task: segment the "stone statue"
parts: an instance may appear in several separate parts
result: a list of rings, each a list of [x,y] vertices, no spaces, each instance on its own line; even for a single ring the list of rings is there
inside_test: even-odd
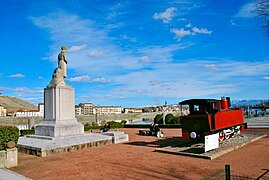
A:
[[[62,51],[59,53],[58,58],[58,68],[62,69],[63,74],[63,78],[66,78],[66,73],[67,75],[66,70],[66,66],[68,62],[67,60],[66,51],[66,46],[62,46],[61,49]]]
[[[52,79],[48,87],[65,86],[66,84],[64,79],[67,77],[66,69],[66,65],[68,61],[67,62],[66,50],[66,46],[62,46],[61,49],[61,51],[58,56],[58,68],[55,69],[52,76]]]

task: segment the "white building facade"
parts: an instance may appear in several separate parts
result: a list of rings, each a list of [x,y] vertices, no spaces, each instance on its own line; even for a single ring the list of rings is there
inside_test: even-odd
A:
[[[94,114],[120,114],[122,113],[122,109],[121,106],[96,106],[94,109]]]
[[[16,110],[16,115],[14,116],[19,117],[36,117],[40,116],[40,114],[39,110],[18,110],[17,112]]]

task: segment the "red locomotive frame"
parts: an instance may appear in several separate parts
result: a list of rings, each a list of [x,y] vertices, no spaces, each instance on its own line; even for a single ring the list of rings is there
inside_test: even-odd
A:
[[[192,99],[183,101],[178,104],[183,105],[188,105],[190,113],[186,116],[181,116],[182,132],[182,137],[185,139],[197,139],[202,138],[206,135],[215,133],[219,133],[219,138],[221,141],[229,138],[244,131],[245,126],[243,112],[241,109],[230,109],[230,98],[221,97],[221,100],[211,99]]]

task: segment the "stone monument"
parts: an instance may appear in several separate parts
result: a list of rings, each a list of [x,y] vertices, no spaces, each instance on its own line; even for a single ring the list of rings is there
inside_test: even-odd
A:
[[[101,145],[124,142],[128,141],[128,134],[124,134],[123,132],[112,132],[100,134],[101,133],[84,133],[84,126],[76,120],[75,116],[74,89],[71,85],[66,84],[65,79],[67,77],[66,68],[67,62],[66,47],[62,45],[61,50],[58,56],[58,67],[53,71],[52,79],[49,84],[44,90],[44,104],[45,108],[44,119],[42,123],[35,126],[35,135],[29,135],[25,137],[19,137],[18,143],[19,151],[29,154],[31,154],[43,157],[56,153],[62,153]]]
[[[82,124],[78,123],[75,117],[74,89],[71,85],[67,85],[65,81],[66,75],[66,67],[67,61],[66,50],[66,46],[61,46],[62,51],[58,54],[58,67],[54,70],[51,81],[48,86],[44,90],[44,104],[45,108],[44,119],[42,124],[36,125],[35,130],[35,135],[42,136],[48,136],[54,138],[63,137],[73,135],[84,134],[84,128]]]

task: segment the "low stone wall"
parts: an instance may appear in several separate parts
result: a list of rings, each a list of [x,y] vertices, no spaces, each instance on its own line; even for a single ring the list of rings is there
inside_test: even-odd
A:
[[[54,154],[70,152],[74,151],[79,150],[85,149],[93,147],[98,147],[103,145],[112,144],[112,138],[108,138],[106,139],[98,140],[86,142],[78,142],[78,144],[69,145],[65,143],[64,138],[63,140],[61,143],[61,144],[65,144],[58,147],[49,147],[49,145],[48,144],[46,148],[38,147],[32,147],[28,145],[18,144],[19,152],[21,152],[27,154],[43,157],[50,156],[48,155]],[[45,143],[51,141],[53,142],[53,140],[47,140],[43,142]]]
[[[124,132],[114,131],[115,132],[108,131],[110,132],[106,132],[102,133],[103,135],[112,136],[112,143],[115,144],[123,142],[127,142],[129,141],[129,137],[128,134],[124,134]]]
[[[18,152],[17,148],[11,148],[13,149],[9,149],[0,151],[0,168],[9,168],[14,167],[18,165]]]

